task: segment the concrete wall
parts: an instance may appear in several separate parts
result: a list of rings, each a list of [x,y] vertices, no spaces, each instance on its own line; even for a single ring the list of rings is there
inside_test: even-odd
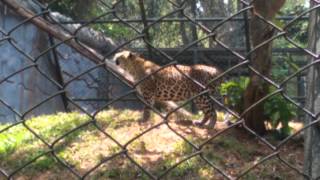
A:
[[[34,106],[42,101],[47,97],[55,93],[59,88],[49,81],[38,71],[33,67],[15,75],[0,84],[0,99],[12,107],[16,111],[22,114]],[[46,34],[40,31],[31,24],[26,24],[13,31],[10,35],[12,38],[12,42],[26,54],[24,55],[21,53],[11,44],[6,40],[0,42],[0,81],[9,75],[29,65],[34,64],[31,60],[35,58],[48,47],[48,40]],[[5,7],[0,6],[1,9],[0,14],[0,29],[6,33],[23,20],[11,12],[5,10]],[[27,114],[27,116],[53,112],[65,110],[64,109],[60,96],[52,99],[43,105],[35,109],[31,112]],[[38,64],[45,74],[46,75],[54,79],[56,75],[52,69],[54,65],[50,54],[46,54],[38,59]],[[1,103],[0,104],[0,122],[13,122],[19,120],[18,116]],[[0,34],[0,38],[4,38],[4,34]],[[27,56],[33,57],[30,60]]]

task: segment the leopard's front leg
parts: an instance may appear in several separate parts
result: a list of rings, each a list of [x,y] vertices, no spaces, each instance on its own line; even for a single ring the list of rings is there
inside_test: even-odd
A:
[[[138,121],[142,122],[146,122],[151,120],[151,111],[150,107],[148,107],[145,103],[144,105],[143,111],[143,115],[142,118]],[[148,96],[144,94],[143,97],[145,101],[148,105],[153,107],[154,105],[154,101],[151,96]]]
[[[214,127],[216,123],[217,116],[216,112],[214,108],[214,105],[212,101],[208,95],[202,95],[196,98],[195,99],[195,103],[199,110],[202,110],[204,114],[204,118],[200,121],[196,121],[194,124],[198,126],[202,126],[206,124],[209,120],[209,127],[215,128]]]

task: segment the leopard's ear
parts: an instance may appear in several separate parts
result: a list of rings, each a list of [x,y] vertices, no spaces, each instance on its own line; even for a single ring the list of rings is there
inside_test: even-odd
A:
[[[139,56],[137,53],[129,51],[123,51],[122,54],[123,57],[127,59],[132,59],[136,57],[140,57]]]
[[[130,56],[131,52],[129,51],[124,51],[120,54],[122,54],[122,58],[123,57],[126,59],[130,58]]]
[[[130,59],[134,57],[134,53],[133,52],[129,52],[128,58],[130,58]]]
[[[128,57],[131,59],[132,58],[139,57],[139,54],[132,52],[131,51]]]

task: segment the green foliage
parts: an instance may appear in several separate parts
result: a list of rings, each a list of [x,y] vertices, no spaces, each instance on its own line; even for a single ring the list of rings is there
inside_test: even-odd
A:
[[[94,17],[99,16],[104,11],[105,11],[103,7],[99,7],[97,2],[94,0],[89,1],[83,0],[61,0],[59,1],[51,2],[50,7],[49,5],[50,10],[59,12],[60,13],[75,20],[78,19],[84,20],[85,19],[90,19]]]
[[[264,104],[264,113],[267,117],[273,129],[279,128],[278,127],[281,123],[280,134],[281,137],[288,136],[290,133],[289,121],[296,116],[296,109],[294,105],[290,103],[280,95],[276,95],[267,99]],[[225,96],[225,104],[230,107],[235,108],[236,111],[240,113],[243,111],[243,97],[245,90],[249,83],[249,77],[241,77],[237,80],[233,80],[223,83],[220,88],[220,94]],[[274,88],[270,88],[270,92],[274,92]]]
[[[110,9],[100,3],[111,5],[116,1],[108,0],[103,0],[99,1],[93,0],[89,2],[82,0],[61,0],[53,2],[46,0],[43,1],[52,3],[49,8],[54,11],[57,11],[74,19],[92,19],[93,17],[97,17],[106,12],[110,11]],[[184,26],[183,29],[180,22],[167,22],[153,25],[149,29],[150,37],[150,41],[154,46],[167,48],[170,47],[179,47],[184,45],[182,39],[182,32],[185,32],[187,37],[192,37],[192,23],[184,22]],[[127,40],[133,37],[133,31],[124,24],[100,23],[90,25],[103,32],[108,36],[116,41]],[[175,9],[169,1],[144,1],[147,17],[152,18],[158,18],[171,12]],[[129,0],[129,1],[120,1],[115,8],[118,16],[124,19],[135,19],[141,17],[138,1]],[[297,21],[286,29],[287,35],[301,45],[306,45],[307,41],[307,21]],[[295,16],[306,10],[305,1],[303,0],[288,0],[278,14],[281,16]],[[216,12],[217,15],[226,13],[226,16],[231,15],[233,10],[238,10],[241,8],[237,2],[238,1],[229,1],[224,3],[221,8],[221,12]],[[206,8],[200,7],[207,4],[211,6],[215,6],[219,4],[218,2],[206,3],[197,0],[197,10],[198,16],[208,16],[213,13],[207,11],[213,8]],[[279,38],[274,41],[274,47],[284,48],[289,47],[293,47],[293,45],[283,38]],[[278,20],[274,19],[273,22],[280,27],[284,27],[288,22],[288,20]],[[208,35],[197,28],[196,36],[200,39]],[[189,16],[193,16],[189,8],[194,1],[186,2],[187,7],[185,11]],[[207,39],[198,43],[198,46],[205,47],[209,47],[209,39]],[[132,23],[130,24],[142,30],[142,23]],[[111,16],[99,18],[99,20],[107,20],[114,19],[114,16],[110,15]],[[170,18],[179,17],[179,12],[170,16]],[[143,47],[142,44],[132,43],[136,47]],[[207,24],[210,28],[214,23],[211,22]],[[84,6],[78,4],[88,3]],[[78,12],[79,9],[85,12]]]
[[[170,173],[171,176],[179,177],[183,176],[187,176],[189,174],[194,173],[200,168],[199,164],[199,160],[195,157],[192,158],[187,160],[172,170]]]
[[[193,150],[192,146],[191,146],[185,141],[180,141],[182,142],[178,142],[175,144],[174,145],[175,152],[178,152],[180,154],[189,154],[193,152]]]
[[[277,60],[273,60],[273,63],[272,61],[273,68],[271,70],[271,75],[272,79],[276,81],[276,82],[280,82],[289,75],[289,71],[290,67],[286,60],[289,57],[283,56],[281,57],[277,57]]]
[[[26,132],[26,131],[23,127],[19,126],[21,127],[14,127],[9,129],[3,133],[0,134],[0,159],[5,157],[8,154],[13,153],[17,146],[21,145],[25,139],[30,139],[32,136],[32,134]],[[3,128],[1,128],[6,126],[0,126],[0,129],[4,129]]]
[[[42,154],[51,150],[45,145],[26,128],[21,123],[0,133],[0,166],[15,169],[22,166],[41,154]],[[89,116],[75,112],[70,113],[61,113],[49,115],[45,115],[32,118],[25,121],[26,125],[39,135],[42,138],[50,144],[67,132],[68,132],[86,122],[90,121]],[[67,135],[54,146],[55,153],[60,157],[77,166],[82,157],[74,158],[74,153],[77,152],[86,153],[85,147],[89,147],[102,139],[101,134],[92,125],[88,125]],[[138,111],[123,110],[121,111],[111,109],[107,111],[103,111],[96,116],[97,123],[102,128],[106,127],[110,128],[107,133],[113,134],[113,130],[115,130],[121,126],[125,126],[132,122],[136,122],[140,115]],[[55,169],[60,166],[54,167],[57,163],[54,157],[49,154],[42,156],[31,164],[28,167],[38,171],[43,171],[49,169]],[[96,152],[96,154],[92,154],[91,160],[98,162],[105,158],[107,153],[113,154],[119,152],[120,148],[115,144],[111,144],[110,146],[106,146],[106,152],[103,154]],[[0,125],[0,130],[4,129],[11,124]],[[114,121],[116,117],[118,121]]]
[[[287,78],[287,77],[296,72],[301,68],[299,67],[305,64],[305,58],[301,58],[301,56],[295,56],[289,53],[287,53],[280,56],[273,58],[272,62],[271,77],[276,83],[280,83]],[[285,86],[286,94],[292,97],[295,96],[300,96],[296,93],[298,93],[297,84],[297,78],[292,78]],[[301,73],[298,74],[301,75]]]
[[[295,106],[287,101],[283,96],[279,95],[275,95],[271,97],[264,103],[264,112],[267,116],[272,127],[272,129],[276,129],[281,123],[281,126],[279,134],[280,138],[290,135],[291,130],[289,126],[289,122],[292,118],[296,116],[296,110],[297,110]]]
[[[220,89],[220,94],[224,96],[224,103],[228,106],[234,108],[235,108],[236,111],[240,113],[243,109],[243,95],[245,90],[249,83],[249,78],[247,77],[241,77],[237,80],[232,80],[221,84]]]
[[[43,156],[41,157],[35,161],[32,165],[35,170],[39,171],[46,170],[52,168],[52,167],[56,161],[53,157],[45,156]]]
[[[135,31],[134,31],[126,26],[127,25],[119,24],[95,24],[91,27],[94,29],[103,33],[107,36],[117,40],[120,41],[125,41],[129,40],[135,36],[136,35]]]
[[[62,1],[57,1],[57,2],[52,4],[50,7],[53,11],[55,11],[65,14],[63,15],[72,16],[72,12],[75,6],[75,4],[74,0],[64,0]]]
[[[302,46],[304,47],[307,45],[308,37],[308,29],[307,31],[308,25],[308,21],[296,21],[296,22],[290,25],[286,30],[287,31],[287,35],[297,43]],[[305,5],[305,1],[303,0],[288,0],[287,2],[281,10],[279,14],[281,16],[292,16],[294,17],[300,14],[306,10],[307,8]],[[283,38],[279,38],[281,39],[276,40],[274,44],[275,47],[280,48],[294,48],[294,46],[286,40]],[[280,27],[284,27],[288,22],[289,21],[283,20],[278,20],[274,19],[273,22]]]
[[[26,128],[20,124],[16,126],[8,129],[0,134],[0,162],[7,162],[7,165],[19,166],[31,160],[35,157],[47,151],[48,150],[41,141],[37,138]],[[39,116],[28,120],[27,119],[25,123],[45,140],[49,142],[49,143],[60,136],[64,133],[78,126],[85,121],[89,120],[89,117],[78,113],[59,113],[54,115]],[[39,170],[46,169],[52,165],[55,161],[49,156],[42,157],[32,164],[32,167]],[[79,133],[72,133],[69,137],[64,140],[68,141],[75,138]],[[0,125],[0,130],[8,126],[9,125]],[[15,160],[17,154],[24,154],[19,156],[19,160]],[[57,145],[56,150],[60,150],[62,148]]]

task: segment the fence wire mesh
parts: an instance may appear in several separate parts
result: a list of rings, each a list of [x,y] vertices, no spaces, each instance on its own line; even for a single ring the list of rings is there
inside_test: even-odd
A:
[[[291,79],[296,77],[302,72],[319,62],[319,55],[296,43],[287,33],[287,29],[313,11],[318,9],[320,5],[318,1],[314,1],[315,6],[298,15],[289,21],[284,27],[280,27],[271,21],[258,14],[254,15],[274,31],[267,40],[251,48],[249,34],[244,32],[243,36],[247,41],[247,51],[240,53],[235,49],[221,40],[217,30],[230,21],[237,21],[240,16],[246,25],[243,29],[248,28],[248,20],[252,18],[253,2],[242,0],[237,1],[243,6],[231,16],[219,19],[198,19],[189,15],[186,11],[189,7],[187,1],[168,1],[174,10],[158,18],[148,18],[143,0],[138,1],[141,19],[130,20],[120,16],[118,8],[123,1],[119,1],[109,4],[102,0],[97,0],[106,11],[100,15],[89,20],[74,21],[81,24],[72,32],[64,27],[67,23],[72,25],[72,21],[59,22],[53,17],[50,9],[61,0],[50,1],[46,3],[41,3],[35,0],[30,2],[34,3],[42,10],[38,13],[34,13],[16,1],[2,0],[2,5],[23,17],[20,23],[7,30],[1,28],[0,44],[7,43],[21,55],[28,65],[14,72],[7,74],[0,79],[0,86],[12,77],[31,69],[35,70],[41,76],[54,85],[57,90],[32,107],[22,112],[18,111],[4,99],[0,99],[0,103],[15,114],[20,120],[0,130],[0,135],[18,126],[23,126],[46,147],[47,151],[42,152],[25,163],[20,165],[15,169],[10,170],[0,166],[0,178],[12,179],[31,164],[45,156],[50,156],[78,179],[85,179],[104,164],[121,157],[133,164],[145,176],[151,179],[165,179],[173,170],[191,159],[198,158],[218,174],[216,179],[244,179],[251,172],[263,163],[273,160],[295,172],[300,176],[308,179],[312,179],[291,163],[281,156],[281,151],[290,140],[305,129],[318,123],[317,114],[308,110],[285,93],[284,88]],[[231,109],[227,107],[216,97],[210,96],[213,103],[234,116],[238,120],[233,124],[212,134],[202,142],[196,143],[191,140],[172,126],[169,116],[174,113],[197,97],[208,92],[206,85],[189,76],[179,69],[177,65],[179,56],[191,49],[196,48],[197,44],[209,40],[232,55],[238,61],[233,66],[226,69],[217,77],[210,82],[214,82],[243,67],[250,73],[260,78],[260,80],[273,86],[275,90],[256,102],[252,104],[239,115]],[[314,120],[311,124],[305,125],[302,129],[275,145],[249,128],[245,123],[243,117],[257,106],[269,98],[278,94],[282,95],[287,101],[293,104],[302,112]],[[204,154],[205,148],[218,138],[225,135],[229,130],[240,126],[268,149],[269,153],[236,175],[231,175]],[[150,76],[169,66],[173,66],[184,76],[203,89],[201,93],[189,99],[183,104],[163,115],[158,109],[151,105],[137,92],[136,87],[145,81]],[[98,124],[98,114],[113,104],[133,94],[137,96],[140,101],[147,106],[160,117],[160,121],[144,129],[126,142],[122,142]],[[136,159],[127,148],[143,137],[162,126],[167,128],[191,147],[192,152],[175,162],[160,173],[153,173]],[[57,153],[60,147],[70,134],[83,130],[89,126],[93,128],[104,136],[117,146],[118,150],[114,153],[102,158],[99,163],[95,164],[88,170],[80,172]],[[281,37],[292,46],[297,48],[307,56],[311,57],[316,60],[302,67],[281,82],[277,82],[265,75],[253,65],[252,55],[269,43]],[[116,97],[109,97],[106,104],[91,113],[68,95],[67,86],[83,76],[99,68],[105,68],[106,72],[114,75],[117,79],[130,87],[131,89]],[[90,119],[76,127],[49,141],[27,123],[29,113],[56,97],[62,97],[65,107],[72,105]],[[109,61],[114,54],[136,40],[147,48],[146,56],[151,59],[158,55],[166,62],[160,69],[134,83],[114,69]],[[170,55],[161,48],[151,42],[150,31],[156,25],[173,21],[190,23],[205,35],[201,38],[191,41],[185,46],[177,50],[176,54]],[[65,81],[52,77],[38,64],[42,57],[52,53],[58,63],[60,57],[56,49],[65,44],[73,48],[79,53],[97,64]],[[124,40],[118,46],[101,56],[80,40],[81,30],[92,24],[118,23],[133,33],[132,39]],[[17,30],[28,24],[33,24],[50,35],[50,47],[36,56],[32,56],[21,47],[21,43],[31,43],[29,42],[18,42],[12,35]],[[217,21],[215,25],[209,26],[204,22]],[[113,20],[105,20],[104,16],[110,16]],[[172,18],[172,15],[179,14],[179,18]],[[132,177],[132,179],[138,179],[143,177]],[[117,121],[115,116],[113,121]]]

